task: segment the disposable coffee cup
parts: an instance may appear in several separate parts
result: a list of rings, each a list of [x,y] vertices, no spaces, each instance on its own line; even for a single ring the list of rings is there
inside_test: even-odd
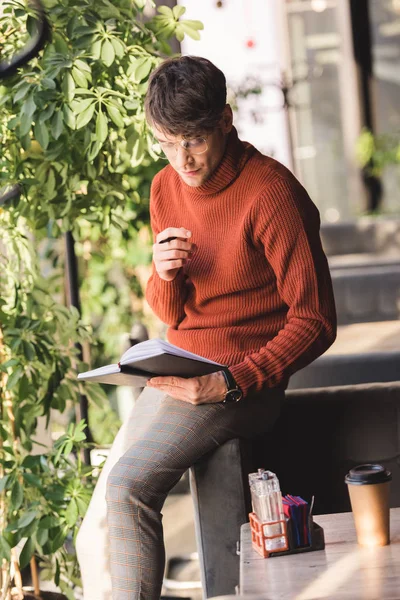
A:
[[[377,464],[363,464],[350,470],[345,479],[348,488],[355,525],[358,544],[362,546],[383,546],[390,543],[389,496],[390,482],[392,478],[391,472],[387,470],[382,466]]]

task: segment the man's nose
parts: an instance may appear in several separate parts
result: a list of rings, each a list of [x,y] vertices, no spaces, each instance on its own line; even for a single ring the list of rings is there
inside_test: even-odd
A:
[[[176,160],[175,158],[176,166],[179,168],[183,168],[186,164],[191,163],[193,159],[189,152],[182,145],[178,145],[177,149]]]

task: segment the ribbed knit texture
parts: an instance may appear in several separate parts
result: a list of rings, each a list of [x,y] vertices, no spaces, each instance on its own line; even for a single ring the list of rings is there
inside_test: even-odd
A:
[[[222,163],[207,182],[199,187],[189,187],[169,165],[154,177],[150,201],[151,223],[154,235],[168,227],[184,227],[192,232],[191,241],[198,246],[192,257],[172,282],[166,282],[159,277],[154,268],[147,285],[146,298],[154,311],[169,327],[166,338],[173,344],[228,366],[245,396],[251,391],[260,391],[262,387],[287,387],[289,376],[319,356],[333,343],[336,333],[336,315],[330,274],[319,236],[320,215],[304,189],[288,169],[270,157],[264,156],[248,143],[241,142],[233,128]]]

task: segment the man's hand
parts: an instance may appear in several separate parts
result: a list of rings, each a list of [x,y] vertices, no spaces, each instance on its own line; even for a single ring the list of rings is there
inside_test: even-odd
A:
[[[157,377],[148,380],[147,386],[161,390],[176,399],[181,400],[196,405],[208,403],[218,403],[225,399],[226,387],[225,379],[221,371],[206,375],[187,379],[173,376]]]
[[[194,248],[192,243],[187,239],[191,237],[191,232],[184,228],[169,227],[158,234],[156,238],[156,242],[153,246],[153,258],[156,270],[160,278],[166,281],[172,281],[176,276],[179,270],[186,262]],[[164,241],[170,238],[177,238],[170,241]]]

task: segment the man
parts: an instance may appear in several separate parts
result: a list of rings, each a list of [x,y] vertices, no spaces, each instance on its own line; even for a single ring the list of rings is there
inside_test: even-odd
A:
[[[149,381],[128,421],[118,435],[99,482],[77,542],[85,589],[85,600],[157,600],[160,596],[164,567],[161,510],[166,496],[187,468],[205,454],[233,437],[254,435],[269,428],[276,419],[290,375],[323,353],[335,339],[336,317],[329,271],[319,238],[319,214],[302,186],[284,166],[258,152],[252,145],[240,141],[232,124],[232,110],[226,103],[226,87],[224,74],[206,59],[187,56],[166,61],[151,75],[146,102],[147,121],[170,164],[154,177],[151,194],[151,224],[154,235],[153,270],[145,293],[152,309],[168,326],[169,342],[230,367],[226,378],[222,371],[196,378],[156,377]],[[108,552],[111,566],[112,595],[107,570]],[[108,530],[105,524],[104,492],[106,489]]]

